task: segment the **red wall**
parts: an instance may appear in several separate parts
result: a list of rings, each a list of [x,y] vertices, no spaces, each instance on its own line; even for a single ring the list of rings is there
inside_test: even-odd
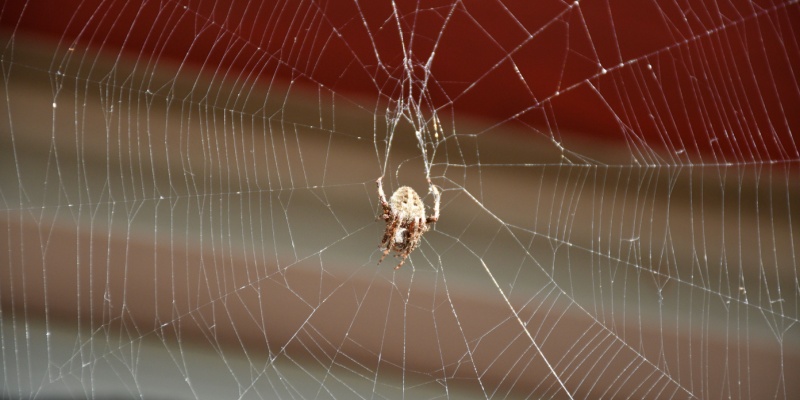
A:
[[[403,91],[403,49],[413,55],[414,92],[424,77],[424,65],[432,51],[437,52],[429,70],[429,104],[446,112],[466,113],[497,121],[532,127],[531,133],[565,135],[575,131],[596,137],[696,156],[705,160],[730,161],[798,160],[800,93],[798,86],[800,2],[766,3],[757,8],[747,1],[698,2],[679,9],[673,3],[631,0],[583,2],[577,7],[556,1],[466,1],[453,8],[449,1],[398,1],[403,42],[389,1],[353,1],[285,3],[232,1],[232,5],[207,1],[137,2],[86,0],[82,1],[12,1],[5,4],[0,23],[5,30],[30,31],[59,38],[64,45],[90,46],[138,56],[144,68],[152,58],[188,63],[216,73],[219,79],[295,80],[298,84],[321,85],[371,107],[397,99]],[[418,3],[429,8],[416,10]]]

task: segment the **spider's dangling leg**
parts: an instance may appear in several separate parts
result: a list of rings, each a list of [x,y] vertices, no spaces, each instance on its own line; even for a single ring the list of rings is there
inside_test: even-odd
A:
[[[378,191],[379,199],[381,204],[384,208],[385,209],[389,208],[386,198],[382,183],[382,181],[383,177],[381,176],[376,180]]]
[[[429,188],[430,192],[432,192],[434,196],[434,211],[433,215],[427,218],[426,223],[431,224],[437,222],[439,218],[440,212],[440,204],[441,198],[440,200],[441,195],[439,190],[436,186],[431,183],[430,179],[428,179]]]
[[[377,264],[379,265],[381,263],[391,250],[388,246],[383,252],[383,253]]]
[[[383,254],[378,263],[379,265],[383,260],[386,257],[393,247],[394,234],[393,234],[400,224],[400,221],[396,220],[388,224],[381,243],[378,248],[384,248]]]
[[[408,256],[408,254],[404,254],[400,262],[394,269],[396,270],[400,269],[402,265],[403,265],[406,260],[406,259]]]

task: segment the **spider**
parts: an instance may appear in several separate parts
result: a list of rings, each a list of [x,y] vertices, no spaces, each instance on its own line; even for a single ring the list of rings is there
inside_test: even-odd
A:
[[[395,270],[399,269],[404,263],[409,254],[418,246],[422,235],[429,229],[429,225],[434,223],[439,219],[440,197],[439,190],[428,181],[430,189],[434,196],[434,214],[426,218],[424,205],[420,197],[415,190],[407,186],[402,186],[394,192],[387,203],[382,184],[382,176],[376,180],[379,198],[383,211],[379,218],[387,222],[386,229],[380,247],[384,252],[378,263],[379,265],[390,251],[394,250],[401,259]]]

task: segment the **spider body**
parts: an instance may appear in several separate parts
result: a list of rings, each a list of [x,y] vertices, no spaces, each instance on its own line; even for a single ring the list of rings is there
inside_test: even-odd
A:
[[[422,236],[439,217],[440,194],[437,188],[429,183],[431,191],[434,195],[434,215],[426,217],[424,204],[415,190],[407,186],[401,187],[395,191],[387,202],[382,183],[382,177],[377,180],[379,198],[382,208],[381,218],[386,222],[386,229],[380,247],[384,252],[378,263],[379,265],[389,252],[394,250],[402,260],[394,269],[399,269],[413,250],[418,246]]]

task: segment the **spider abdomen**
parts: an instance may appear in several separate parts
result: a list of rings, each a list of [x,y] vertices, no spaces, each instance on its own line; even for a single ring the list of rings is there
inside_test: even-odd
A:
[[[421,199],[417,193],[413,188],[406,186],[402,186],[393,193],[390,199],[390,205],[392,210],[396,213],[396,217],[405,223],[410,223],[416,220],[423,221],[425,220],[425,209]]]

